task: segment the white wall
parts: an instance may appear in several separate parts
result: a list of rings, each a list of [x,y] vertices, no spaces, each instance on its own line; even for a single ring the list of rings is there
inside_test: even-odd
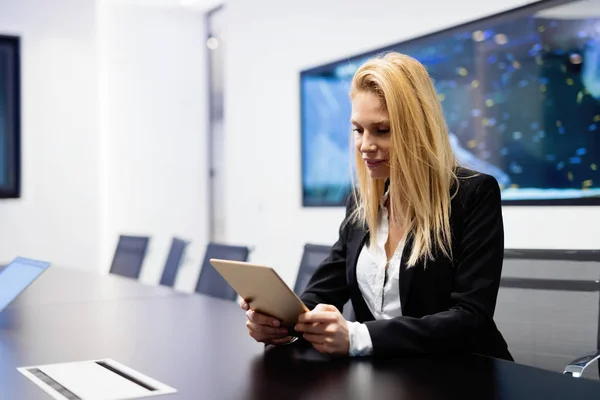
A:
[[[107,240],[102,251],[104,267],[109,267],[119,234],[151,235],[151,240],[141,277],[144,282],[159,282],[172,237],[178,236],[191,242],[177,282],[179,289],[193,290],[208,237],[207,201],[208,170],[206,138],[207,97],[203,13],[185,10],[119,4],[109,1],[102,4],[100,12],[99,36],[101,52],[100,63],[101,77],[103,161],[101,166],[103,191],[106,200],[102,230]]]
[[[344,209],[302,209],[301,204],[299,130],[299,103],[298,72],[303,69],[472,20],[525,4],[528,0],[514,0],[498,2],[424,0],[416,1],[372,0],[367,3],[357,0],[285,2],[276,0],[233,1],[228,4],[228,14],[225,121],[226,127],[226,195],[228,214],[226,231],[229,241],[254,245],[253,261],[274,265],[289,284],[294,282],[304,242],[331,244],[336,238],[338,225],[343,217]],[[507,248],[597,248],[600,234],[600,208],[508,208],[504,209]]]
[[[153,283],[159,281],[172,235],[192,241],[176,285],[183,290],[193,290],[207,239],[207,216],[206,77],[203,11],[181,8],[178,1],[155,3],[113,0],[0,0],[0,33],[19,35],[22,39],[23,197],[16,200],[0,201],[0,263],[20,255],[49,260],[57,265],[100,271],[108,271],[119,234],[151,235],[152,239],[141,277],[144,282]]]
[[[96,32],[96,2],[84,0],[0,0],[0,33],[21,36],[22,56],[22,199],[0,201],[0,262],[6,262],[19,255],[49,260],[59,264],[77,268],[99,268],[99,231],[98,142]]]

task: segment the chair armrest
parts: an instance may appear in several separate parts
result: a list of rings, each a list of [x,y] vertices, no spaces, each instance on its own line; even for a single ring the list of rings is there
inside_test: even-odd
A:
[[[564,370],[563,374],[570,375],[574,377],[579,378],[583,373],[586,368],[592,363],[600,358],[600,348],[595,354],[587,355],[574,360],[567,365]]]

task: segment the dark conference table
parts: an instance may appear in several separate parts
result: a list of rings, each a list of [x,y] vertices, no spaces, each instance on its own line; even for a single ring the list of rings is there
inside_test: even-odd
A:
[[[569,377],[556,373],[480,356],[349,360],[345,359],[323,360],[317,353],[296,345],[267,350],[248,337],[244,324],[245,315],[236,303],[194,294],[185,294],[163,287],[145,285],[121,277],[98,275],[52,267],[14,303],[0,315],[0,399],[40,400],[51,398],[17,371],[17,367],[110,358],[177,389],[178,393],[155,398],[192,399],[444,399],[596,399],[600,398],[600,382]]]

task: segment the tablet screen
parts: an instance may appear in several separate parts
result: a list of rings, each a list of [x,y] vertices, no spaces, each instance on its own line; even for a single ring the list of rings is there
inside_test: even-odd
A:
[[[15,299],[44,271],[50,266],[50,263],[23,258],[18,257],[0,272],[0,311],[4,310]]]

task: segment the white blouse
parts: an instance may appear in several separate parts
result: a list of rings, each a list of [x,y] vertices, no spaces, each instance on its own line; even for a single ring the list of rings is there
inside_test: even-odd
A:
[[[386,270],[387,260],[385,248],[389,233],[388,210],[385,204],[388,194],[386,193],[381,201],[379,221],[377,229],[376,243],[372,246],[365,242],[358,259],[356,269],[358,285],[366,304],[375,319],[390,319],[402,315],[399,288],[400,265],[405,241],[400,242],[389,261],[389,265]],[[365,324],[347,321],[349,332],[349,355],[354,356],[368,355],[372,353],[372,343],[368,329]]]

